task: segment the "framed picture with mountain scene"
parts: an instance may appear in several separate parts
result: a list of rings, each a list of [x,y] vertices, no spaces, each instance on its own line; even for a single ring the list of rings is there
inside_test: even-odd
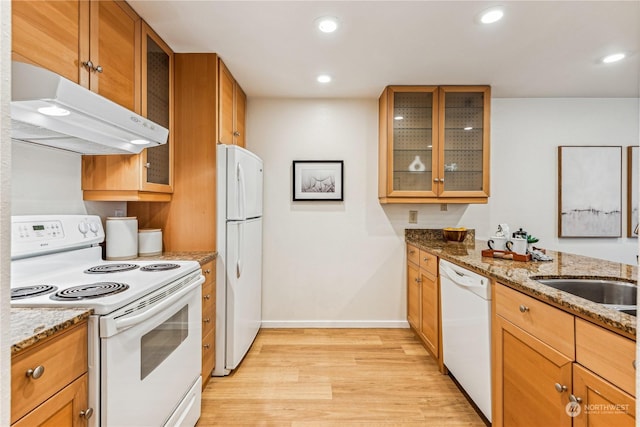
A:
[[[558,146],[559,186],[558,237],[622,237],[622,146]]]
[[[638,199],[639,163],[640,157],[640,147],[636,146],[628,146],[627,149],[627,230],[627,237],[638,237],[639,231],[639,214],[638,210],[639,206]]]
[[[332,161],[299,160],[293,162],[293,201],[343,201],[343,161]]]

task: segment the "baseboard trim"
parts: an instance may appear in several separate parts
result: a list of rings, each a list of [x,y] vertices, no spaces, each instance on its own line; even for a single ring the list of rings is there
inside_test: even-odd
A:
[[[263,320],[262,323],[262,328],[409,328],[409,325],[407,321],[398,320],[380,321],[364,320],[342,321],[325,321],[307,320],[275,321]]]

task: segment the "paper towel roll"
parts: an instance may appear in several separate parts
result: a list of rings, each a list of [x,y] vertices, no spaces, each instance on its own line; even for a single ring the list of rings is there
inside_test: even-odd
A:
[[[145,256],[162,255],[162,229],[139,229],[138,232],[138,256]]]
[[[107,217],[106,224],[106,256],[107,260],[125,260],[137,257],[138,249],[138,222],[136,217]]]

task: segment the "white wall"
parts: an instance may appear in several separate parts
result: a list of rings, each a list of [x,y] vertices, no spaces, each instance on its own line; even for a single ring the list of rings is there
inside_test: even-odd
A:
[[[103,218],[115,215],[115,210],[119,209],[126,213],[126,202],[85,202],[82,197],[81,182],[81,155],[61,150],[13,140],[11,145],[12,155],[12,202],[11,211],[12,215],[63,214],[92,214],[99,215]]]
[[[634,145],[638,143],[638,99],[496,99],[492,101],[491,196],[487,205],[447,205],[447,212],[440,211],[440,206],[380,205],[377,200],[377,100],[338,100],[250,99],[248,105],[247,146],[265,160],[264,251],[264,289],[263,316],[266,326],[344,325],[359,326],[405,324],[404,231],[405,227],[434,228],[458,225],[476,229],[477,238],[485,238],[495,231],[498,223],[507,222],[512,228],[521,227],[540,238],[540,246],[634,264],[638,239],[560,239],[556,238],[557,192],[557,166],[556,153],[558,145]],[[291,202],[291,168],[292,160],[336,159],[345,161],[345,202]],[[418,227],[407,223],[409,209],[419,210]]]

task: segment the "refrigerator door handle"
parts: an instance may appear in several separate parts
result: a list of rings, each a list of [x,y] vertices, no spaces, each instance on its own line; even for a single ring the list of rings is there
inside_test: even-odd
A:
[[[237,166],[238,193],[237,194],[238,198],[239,212],[240,218],[246,219],[246,187],[245,176],[244,171],[242,166],[239,162]]]
[[[236,267],[236,272],[237,278],[241,278],[243,267],[243,261],[242,263],[243,256],[243,252],[244,230],[244,224],[240,223],[238,226],[238,238],[237,247],[238,249]]]

